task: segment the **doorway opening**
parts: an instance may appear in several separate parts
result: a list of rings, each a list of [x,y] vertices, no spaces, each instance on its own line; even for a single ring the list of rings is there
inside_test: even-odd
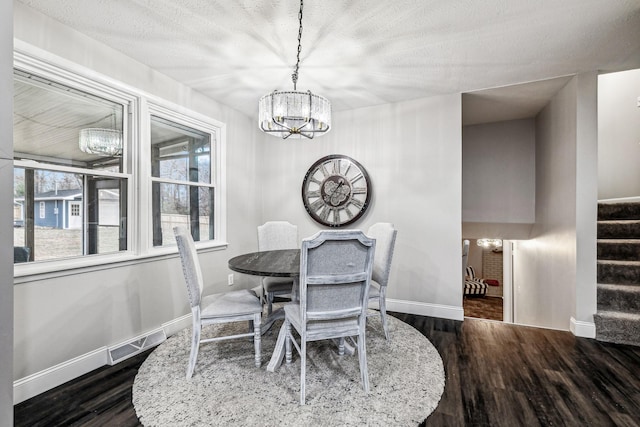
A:
[[[512,264],[512,242],[504,240],[501,247],[486,247],[479,245],[477,239],[468,239],[470,243],[467,264],[467,277],[475,274],[475,279],[486,285],[481,293],[463,296],[463,308],[465,317],[476,318],[499,321],[512,322],[511,297],[512,282],[511,278]]]

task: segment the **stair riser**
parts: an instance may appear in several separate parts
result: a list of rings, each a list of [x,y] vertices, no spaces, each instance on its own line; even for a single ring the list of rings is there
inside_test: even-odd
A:
[[[597,228],[597,239],[640,239],[640,220],[639,222],[625,223],[598,223]]]
[[[597,309],[600,310],[612,311],[631,312],[640,313],[640,285],[637,289],[631,290],[604,289],[598,286],[597,295]]]
[[[640,266],[636,265],[632,266],[615,264],[603,264],[599,263],[597,266],[597,277],[598,283],[605,284],[635,285],[640,286]]]
[[[640,346],[640,321],[631,321],[605,317],[596,313],[594,316],[594,322],[596,326],[596,339],[602,341],[639,346]]]
[[[640,203],[618,203],[614,204],[599,204],[598,209],[598,220],[606,220],[629,219],[640,219]]]
[[[640,241],[632,243],[600,242],[597,245],[597,259],[602,260],[638,261],[640,261]]]

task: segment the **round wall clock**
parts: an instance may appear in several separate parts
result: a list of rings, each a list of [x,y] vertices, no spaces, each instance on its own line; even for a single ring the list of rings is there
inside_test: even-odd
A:
[[[310,167],[305,176],[302,185],[302,197],[305,208],[311,217],[317,222],[326,226],[339,227],[353,223],[363,215],[368,207],[372,190],[369,177],[363,166],[352,158],[342,155],[329,155],[318,160]]]

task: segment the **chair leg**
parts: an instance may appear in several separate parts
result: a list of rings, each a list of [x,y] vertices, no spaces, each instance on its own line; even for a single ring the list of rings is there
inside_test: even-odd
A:
[[[291,323],[285,320],[285,329],[286,333],[285,348],[285,360],[287,364],[290,364],[292,360],[292,344],[291,339],[292,341],[291,330]]]
[[[338,355],[343,356],[345,352],[345,339],[344,337],[340,337],[339,339],[338,346]]]
[[[186,375],[187,380],[192,377],[195,367],[197,359],[199,347],[201,330],[201,326],[199,322],[194,320],[192,327],[192,342],[189,360],[189,363]]]
[[[306,350],[306,345],[307,345],[305,337],[301,337],[301,344],[300,342],[301,347],[300,351],[301,365],[301,376],[300,401],[300,405],[305,405],[305,394],[306,372],[306,357],[307,359]]]
[[[267,315],[271,315],[272,313],[272,307],[274,299],[274,293],[272,292],[267,292]]]
[[[363,384],[363,388],[366,393],[369,393],[369,386],[368,373],[366,351],[366,346],[365,331],[362,329],[359,335],[358,340],[358,354],[361,378]]]
[[[256,313],[254,317],[253,324],[254,339],[255,357],[255,366],[260,368],[261,364],[261,313]]]
[[[380,290],[379,307],[381,321],[383,328],[386,340],[389,341],[389,335],[387,319],[386,310],[386,286]]]

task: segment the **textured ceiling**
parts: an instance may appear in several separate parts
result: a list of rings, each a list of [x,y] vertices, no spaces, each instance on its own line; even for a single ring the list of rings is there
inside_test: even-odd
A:
[[[298,89],[314,91],[330,99],[336,111],[448,93],[467,92],[553,78],[590,70],[616,71],[640,67],[640,0],[325,0],[306,0],[304,7],[301,65]],[[258,97],[275,89],[292,89],[291,74],[296,54],[299,2],[295,0],[55,0],[17,0],[223,103],[256,118]],[[465,100],[482,101],[519,102],[525,110],[534,108],[521,99],[526,85],[510,88],[494,89],[487,99],[480,91]],[[485,110],[483,118],[475,117],[474,111],[481,107],[465,108],[467,120],[474,123],[489,120]],[[551,93],[563,84],[560,78],[538,86]]]

